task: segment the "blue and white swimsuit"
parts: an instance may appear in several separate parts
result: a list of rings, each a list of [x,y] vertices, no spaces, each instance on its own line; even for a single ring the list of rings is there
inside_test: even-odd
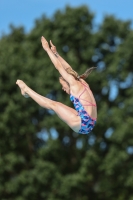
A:
[[[91,132],[94,127],[96,123],[96,119],[92,119],[85,110],[83,105],[81,104],[79,100],[80,98],[80,97],[84,92],[86,89],[86,85],[84,90],[79,97],[79,98],[77,98],[72,95],[70,95],[70,99],[74,105],[75,108],[78,113],[79,117],[80,115],[81,121],[81,127],[79,131],[78,132],[82,134],[87,134]],[[90,104],[86,105],[84,106],[95,106],[97,105],[87,102]]]

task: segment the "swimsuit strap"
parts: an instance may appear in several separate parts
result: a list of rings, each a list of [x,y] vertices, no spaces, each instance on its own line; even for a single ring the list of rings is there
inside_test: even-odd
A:
[[[87,87],[90,91],[91,91],[89,87],[81,82],[81,83],[84,87],[84,89],[80,95],[79,94],[79,99],[83,100],[88,103],[90,104],[84,105],[85,106],[92,106],[96,107],[96,104],[94,104],[88,101],[81,98],[82,95],[85,91]]]

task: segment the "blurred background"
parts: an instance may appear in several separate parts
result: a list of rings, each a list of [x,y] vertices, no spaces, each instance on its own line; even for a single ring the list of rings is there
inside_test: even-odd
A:
[[[133,85],[133,16],[132,12],[133,2],[122,0],[113,1],[97,0],[90,1],[84,0],[63,1],[23,0],[18,1],[14,0],[10,1],[0,0],[0,200],[69,200],[73,199],[78,200],[133,200]],[[98,108],[98,120],[96,125],[92,132],[88,135],[82,135],[75,133],[55,115],[55,113],[42,108],[30,99],[26,99],[22,97],[19,89],[15,84],[17,79],[21,79],[29,86],[38,93],[56,101],[59,101],[69,106],[73,106],[70,101],[68,96],[61,90],[61,86],[58,81],[59,75],[53,66],[50,60],[42,48],[40,40],[42,35],[46,37],[49,42],[50,38],[56,46],[59,53],[80,75],[89,67],[96,66],[97,68],[88,78],[87,80],[94,94]]]

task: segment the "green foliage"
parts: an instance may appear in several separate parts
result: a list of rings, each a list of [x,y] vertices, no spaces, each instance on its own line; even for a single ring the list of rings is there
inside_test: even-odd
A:
[[[132,137],[133,111],[133,75],[132,71],[133,61],[133,34],[130,21],[123,22],[111,16],[106,16],[100,26],[96,29],[93,20],[94,16],[86,6],[75,8],[66,7],[65,10],[56,12],[50,20],[45,15],[35,21],[35,25],[29,34],[25,33],[23,27],[17,28],[11,26],[11,31],[9,35],[4,35],[0,40],[0,114],[0,194],[2,200],[32,200],[36,199],[55,200],[68,200],[73,199],[92,200],[123,200],[127,199],[132,200],[133,196],[132,192],[133,188],[133,141]],[[18,88],[15,83],[17,79],[23,79],[29,86],[40,94],[61,102],[70,106],[72,105],[67,96],[62,92],[58,80],[59,74],[55,69],[41,46],[40,39],[43,34],[49,40],[51,39],[64,59],[81,75],[88,67],[97,66],[97,70],[92,73],[88,79],[91,88],[95,96],[98,107],[98,120],[93,132],[88,135],[79,135],[75,133],[66,125],[53,113],[40,107],[30,99],[26,99],[22,97]]]

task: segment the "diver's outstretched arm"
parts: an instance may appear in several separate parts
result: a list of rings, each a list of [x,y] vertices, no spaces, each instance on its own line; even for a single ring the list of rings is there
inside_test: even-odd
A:
[[[74,84],[76,80],[75,80],[73,76],[67,73],[67,72],[64,68],[61,63],[53,53],[50,48],[48,43],[46,39],[42,36],[41,39],[42,45],[44,49],[47,53],[52,62],[57,70],[58,70],[60,74],[70,85]]]
[[[56,46],[55,47],[50,39],[50,41],[51,49],[54,54],[58,59],[64,68],[64,69],[71,68],[72,70],[72,67],[61,57],[57,51]]]

